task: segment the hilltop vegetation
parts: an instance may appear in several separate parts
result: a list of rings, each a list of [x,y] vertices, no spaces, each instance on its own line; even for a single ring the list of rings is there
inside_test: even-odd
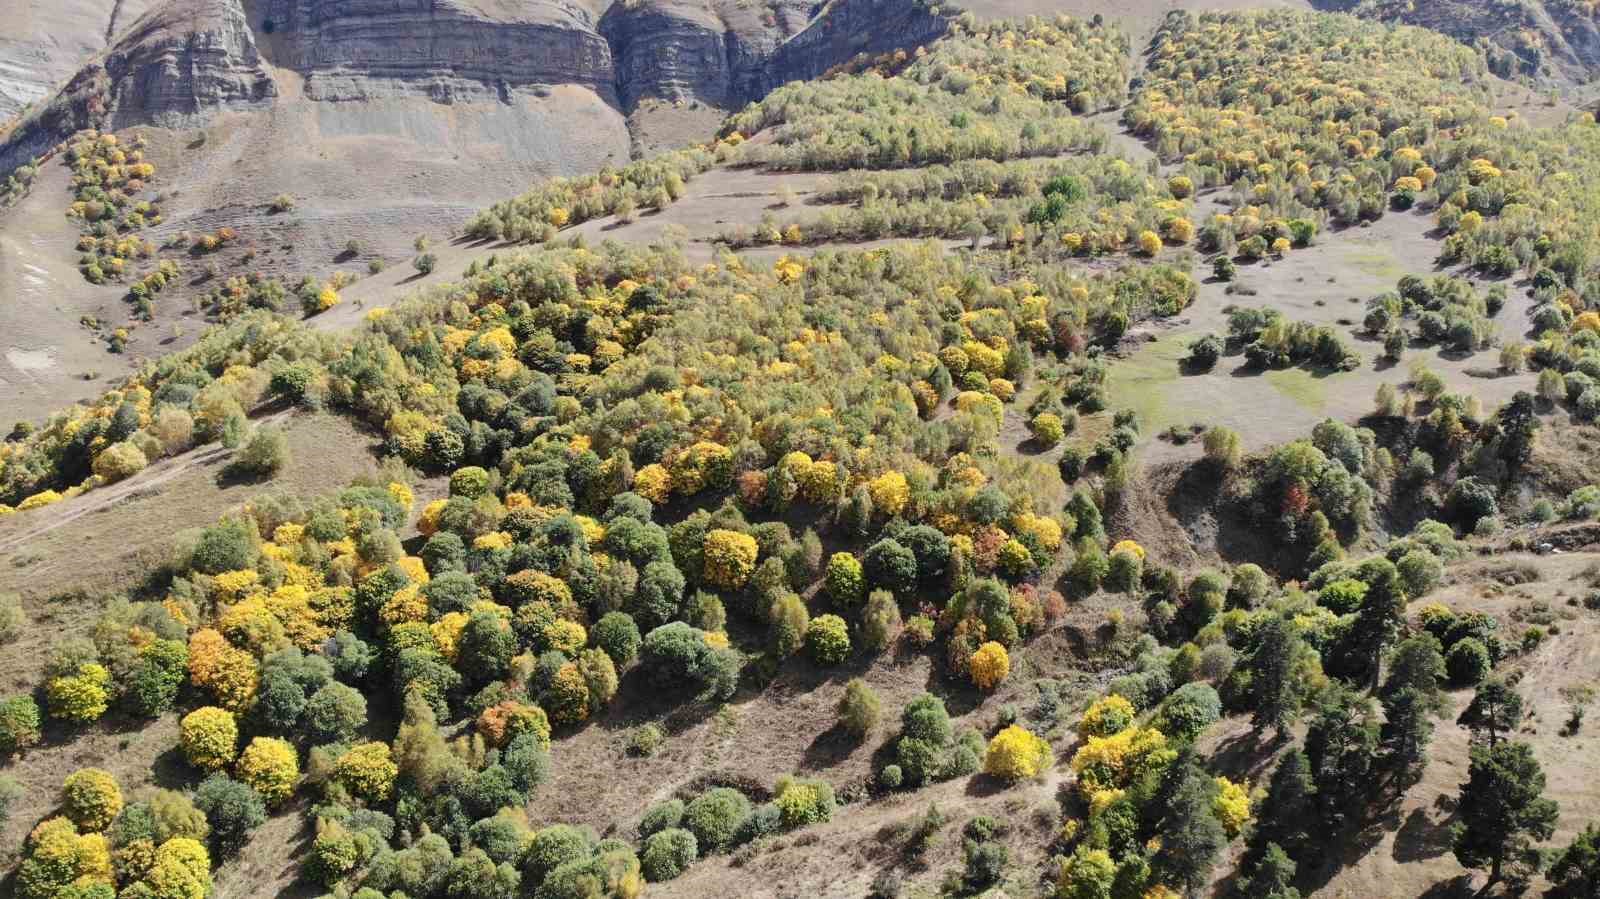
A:
[[[326,409],[366,426],[383,460],[373,474],[326,496],[263,492],[196,532],[23,672],[26,687],[0,699],[0,823],[19,836],[14,890],[22,897],[205,897],[263,860],[330,897],[610,897],[756,890],[781,850],[876,842],[869,895],[1302,896],[1378,862],[1375,839],[1443,775],[1453,815],[1405,883],[1581,895],[1598,879],[1592,798],[1549,790],[1546,772],[1582,773],[1583,678],[1547,660],[1594,637],[1594,572],[1562,574],[1591,594],[1487,608],[1465,579],[1474,556],[1543,539],[1558,520],[1581,542],[1600,510],[1588,464],[1562,469],[1548,457],[1589,445],[1600,402],[1591,173],[1600,163],[1592,117],[1542,131],[1491,113],[1484,55],[1431,33],[1334,17],[1276,12],[1168,16],[1135,83],[1128,38],[1105,24],[1068,19],[977,26],[966,20],[922,54],[863,59],[820,82],[787,85],[727,120],[717,142],[531,189],[468,222],[470,237],[538,246],[485,248],[455,279],[366,312],[347,334],[319,330],[269,309],[239,309],[188,350],[160,358],[99,399],[14,431],[0,451],[0,518],[23,526],[211,440],[234,452],[226,477],[271,482],[287,443],[265,416]],[[1155,436],[1137,411],[1111,407],[1111,382],[1145,336],[1169,327],[1185,339],[1188,376],[1226,378],[1296,366],[1332,383],[1412,357],[1399,390],[1385,380],[1360,420],[1323,419],[1269,447],[1205,420],[1168,440],[1200,439],[1166,496],[1143,458]],[[1196,308],[1202,297],[1391,215],[1432,231],[1439,252],[1340,319],[1291,320],[1268,291],[1222,312]],[[704,262],[682,236],[594,245],[569,228],[670,212],[695,183],[736,169],[839,173],[803,205],[731,226]],[[731,747],[742,715],[766,745],[816,737],[794,767],[728,777],[684,741],[704,721]],[[93,735],[166,727],[160,770],[54,769]],[[1495,408],[1435,371],[1424,356],[1494,351],[1497,376],[1522,379]],[[0,641],[51,605],[32,595],[0,604]],[[1091,114],[1126,102],[1117,114],[1146,151],[1127,156]],[[626,783],[626,800],[587,808],[565,792],[598,781]],[[1537,717],[1555,679],[1570,699],[1561,736]],[[81,143],[86,169],[109,174],[115,145],[97,134]],[[1544,576],[1531,561],[1495,574],[1502,593]],[[1187,315],[1225,320],[1227,334],[1195,332]]]

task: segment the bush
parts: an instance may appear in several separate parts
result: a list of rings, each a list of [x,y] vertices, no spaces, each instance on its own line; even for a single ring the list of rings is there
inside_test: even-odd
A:
[[[211,839],[222,853],[232,855],[248,841],[250,833],[266,820],[266,807],[261,795],[248,786],[219,773],[212,775],[202,782],[195,794],[195,804],[205,814],[211,830]]]
[[[233,763],[237,753],[238,728],[233,714],[221,708],[207,706],[199,708],[185,716],[180,723],[180,746],[187,762],[205,771],[220,771]]]
[[[1215,368],[1222,355],[1224,348],[1221,338],[1214,335],[1205,335],[1192,341],[1188,346],[1188,354],[1184,361],[1185,366],[1194,372],[1208,372]]]
[[[1493,663],[1488,651],[1482,642],[1474,637],[1464,637],[1451,646],[1446,656],[1446,668],[1451,681],[1458,686],[1473,686],[1483,681],[1492,668]]]
[[[335,765],[335,773],[341,784],[355,796],[372,801],[379,802],[387,799],[393,791],[399,768],[392,758],[389,745],[383,742],[374,741],[356,745],[339,757]]]
[[[635,729],[630,735],[627,742],[627,749],[630,755],[642,757],[649,757],[654,755],[665,742],[666,736],[665,732],[660,726],[653,723],[648,723]]]
[[[997,642],[990,641],[981,645],[971,656],[969,662],[969,674],[974,684],[984,691],[992,691],[1008,676],[1010,667],[1009,656],[1004,646]]]
[[[741,533],[724,529],[715,529],[707,532],[702,546],[703,556],[703,575],[706,582],[712,586],[731,591],[741,590],[754,572],[759,549],[754,537]]]
[[[281,739],[255,736],[240,756],[236,765],[236,773],[240,780],[257,791],[268,804],[275,805],[286,800],[292,795],[300,774],[297,753],[292,745]]]
[[[530,842],[523,859],[523,874],[528,883],[537,884],[544,880],[549,873],[564,864],[589,857],[593,853],[592,839],[588,833],[570,825],[557,824],[539,830]]]
[[[674,798],[657,804],[649,808],[641,819],[638,829],[641,838],[646,838],[656,833],[667,829],[680,827],[686,806],[682,800]]]
[[[888,764],[880,771],[877,779],[880,786],[887,790],[898,790],[903,783],[904,777],[901,767],[896,764]]]
[[[823,665],[834,665],[843,661],[850,654],[850,644],[847,623],[836,615],[826,614],[811,619],[806,631],[806,649],[816,663]]]
[[[867,580],[872,586],[887,589],[897,594],[907,593],[915,587],[919,572],[916,556],[910,549],[893,539],[885,538],[870,546],[863,557],[863,571]]]
[[[1123,731],[1133,724],[1135,716],[1135,709],[1133,703],[1122,695],[1113,692],[1092,703],[1085,712],[1078,726],[1078,734],[1084,739],[1095,737],[1105,737]]]
[[[880,652],[886,649],[898,639],[903,628],[903,624],[898,603],[893,594],[887,591],[877,590],[872,592],[868,599],[862,622],[862,642],[869,651]]]
[[[842,608],[853,608],[860,604],[865,592],[865,581],[862,564],[853,554],[846,552],[838,552],[831,556],[827,566],[825,578],[825,590],[834,604]]]
[[[20,695],[0,699],[0,757],[37,744],[41,738],[41,713],[32,696]]]
[[[1065,426],[1060,416],[1047,412],[1043,412],[1034,417],[1030,423],[1030,430],[1036,443],[1047,449],[1055,447],[1065,437]]]
[[[657,628],[645,635],[641,645],[641,665],[657,682],[668,686],[688,682],[699,683],[709,697],[727,698],[732,695],[737,686],[739,659],[732,650],[715,648],[707,644],[705,633],[682,622],[673,622]]]
[[[732,843],[738,827],[752,810],[751,801],[738,791],[724,786],[706,791],[686,806],[682,819],[682,827],[693,834],[700,850],[707,854],[726,850]]]
[[[21,604],[21,597],[16,594],[0,594],[0,645],[8,644],[15,641],[21,634],[27,624],[27,618]]]
[[[616,666],[621,667],[625,666],[637,656],[641,642],[640,632],[632,617],[622,612],[611,612],[604,615],[590,631],[590,636],[594,644],[608,655]]]
[[[54,677],[47,682],[46,691],[49,710],[52,717],[79,723],[84,723],[96,720],[107,711],[109,700],[110,674],[104,667],[96,663],[90,662],[78,666],[75,674]]]
[[[1001,731],[989,742],[982,769],[989,775],[1012,782],[1036,776],[1053,763],[1053,755],[1047,742],[1026,729],[1014,724]]]
[[[335,682],[322,686],[308,700],[302,720],[312,737],[319,742],[343,742],[352,738],[367,722],[367,703],[365,697],[357,690],[345,684]]]
[[[1159,707],[1155,725],[1156,729],[1171,738],[1186,742],[1191,741],[1207,727],[1219,720],[1221,713],[1221,702],[1216,690],[1206,683],[1187,683],[1177,689]]]
[[[774,805],[778,808],[784,827],[795,828],[828,821],[831,817],[836,806],[832,787],[824,780],[784,777],[776,784]]]
[[[846,731],[859,738],[864,736],[876,726],[881,714],[881,702],[877,693],[865,682],[859,678],[854,678],[847,683],[838,705],[840,723]]]
[[[1480,518],[1498,514],[1498,505],[1496,493],[1493,486],[1488,481],[1474,476],[1459,479],[1452,487],[1446,499],[1446,505],[1454,519],[1470,530]]]
[[[149,464],[145,454],[131,442],[124,441],[113,444],[100,452],[94,459],[92,467],[94,473],[102,478],[108,484],[123,480],[143,470]]]
[[[115,779],[109,772],[96,768],[86,768],[75,772],[67,777],[63,784],[63,805],[66,815],[81,829],[88,832],[100,832],[105,830],[122,810],[124,803],[120,789]]]
[[[1432,553],[1422,549],[1414,549],[1404,554],[1396,563],[1407,597],[1411,599],[1420,599],[1437,586],[1443,575],[1443,564]]]
[[[139,651],[139,659],[125,688],[125,697],[135,712],[146,717],[155,717],[171,709],[179,689],[187,678],[187,645],[179,640],[154,639]]]
[[[290,455],[287,439],[282,431],[274,426],[268,425],[256,429],[236,454],[231,467],[240,474],[256,477],[270,477],[277,474],[289,461]]]
[[[670,828],[653,834],[645,840],[640,857],[641,871],[649,882],[662,882],[676,878],[699,857],[696,838],[690,831],[680,828]]]
[[[434,254],[425,252],[420,254],[413,259],[413,266],[418,273],[424,276],[428,275],[432,273],[437,263],[437,258]]]
[[[203,531],[190,557],[189,565],[200,573],[214,575],[226,572],[252,568],[256,559],[257,535],[253,520],[245,519],[226,518],[214,526]]]

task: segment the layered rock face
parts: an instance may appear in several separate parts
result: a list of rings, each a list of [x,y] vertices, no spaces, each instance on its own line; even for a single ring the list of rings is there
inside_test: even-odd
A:
[[[699,100],[715,106],[734,106],[760,96],[763,66],[779,46],[809,24],[811,4],[805,0],[779,0],[770,6],[756,8],[736,2],[697,3],[692,0],[641,0],[614,4],[601,21],[600,30],[611,45],[616,62],[616,77],[623,102],[630,107],[648,96],[668,100]]]
[[[647,96],[671,100],[699,100],[719,107],[732,107],[758,99],[786,81],[816,77],[859,53],[877,53],[916,46],[942,36],[948,22],[916,0],[839,0],[823,5],[800,0],[780,0],[761,6],[729,0],[708,4],[685,0],[634,0],[614,5],[601,21],[600,31],[612,45],[621,97],[629,107]]]
[[[949,24],[945,17],[933,12],[920,0],[838,0],[803,31],[777,49],[764,68],[756,97],[790,81],[812,79],[859,54],[875,55],[923,45],[943,35]]]
[[[608,98],[614,98],[614,75],[610,48],[595,30],[594,13],[586,6],[567,0],[260,0],[256,25],[269,36],[275,63],[305,75],[307,98],[336,101],[408,94],[422,94],[438,102],[496,97],[518,88],[536,85],[574,84],[587,87]]]
[[[168,127],[185,127],[217,108],[259,105],[271,100],[278,92],[264,65],[239,0],[190,0],[184,3],[166,5],[140,18],[119,40],[102,64],[110,83],[109,102],[113,128],[145,123]]]
[[[9,0],[4,5],[4,24],[0,26],[0,121],[4,121],[26,105],[46,99],[94,54],[106,49],[110,39],[153,5],[152,0]]]
[[[858,53],[877,53],[924,44],[943,33],[947,21],[919,0],[835,0],[819,6],[808,0],[603,0],[58,0],[107,12],[106,27],[121,32],[46,103],[0,138],[0,173],[29,160],[81,127],[121,128],[142,123],[174,128],[201,125],[216,111],[261,108],[306,101],[338,107],[339,134],[437,130],[411,124],[417,110],[390,103],[426,103],[500,109],[511,125],[498,125],[473,140],[500,142],[495,129],[548,126],[520,113],[558,89],[582,90],[623,116],[645,98],[699,101],[717,110],[738,107],[789,80],[814,77]],[[152,7],[127,25],[127,17],[148,4]],[[9,61],[0,55],[0,87]],[[513,141],[506,144],[512,158],[522,158]]]
[[[240,0],[172,0],[137,18],[109,49],[89,60],[58,93],[0,142],[0,171],[6,171],[40,154],[78,129],[91,127],[118,128],[136,124],[182,127],[197,124],[219,108],[265,105],[276,93],[272,78],[264,66]]]

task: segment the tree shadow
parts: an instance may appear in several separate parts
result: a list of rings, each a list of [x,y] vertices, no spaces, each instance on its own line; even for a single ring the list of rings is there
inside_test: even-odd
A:
[[[965,795],[975,798],[988,798],[1004,792],[1010,788],[1010,784],[999,778],[983,773],[978,773],[968,777],[964,791]]]
[[[1472,875],[1464,873],[1437,883],[1430,887],[1419,895],[1419,899],[1465,899],[1476,896],[1477,892],[1472,887]]]
[[[1438,857],[1450,851],[1452,844],[1450,825],[1453,814],[1434,821],[1426,809],[1417,808],[1410,813],[1396,833],[1392,853],[1395,860],[1403,864]]]
[[[865,740],[852,735],[841,723],[836,723],[832,727],[818,735],[806,748],[802,757],[802,770],[818,770],[831,768],[842,762],[864,745]]]
[[[152,778],[155,783],[164,789],[182,790],[193,785],[196,781],[196,770],[187,763],[178,747],[174,746],[157,756],[151,767]]]

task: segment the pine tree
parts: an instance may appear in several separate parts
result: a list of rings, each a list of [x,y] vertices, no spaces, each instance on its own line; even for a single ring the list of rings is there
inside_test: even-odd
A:
[[[1170,779],[1175,785],[1166,804],[1166,812],[1160,824],[1161,845],[1152,859],[1152,866],[1162,882],[1181,884],[1192,894],[1207,884],[1216,859],[1229,840],[1212,810],[1218,788],[1215,780],[1187,756],[1173,763],[1177,770]]]
[[[1475,739],[1486,739],[1491,747],[1497,745],[1502,735],[1513,733],[1523,717],[1523,700],[1503,679],[1492,678],[1480,684],[1470,704],[1457,719],[1458,724],[1471,730]]]
[[[1289,622],[1278,616],[1270,616],[1259,628],[1256,648],[1248,663],[1253,694],[1252,725],[1260,731],[1272,727],[1277,738],[1281,741],[1300,714],[1302,680],[1300,663],[1308,648]]]
[[[1412,687],[1405,687],[1384,700],[1385,720],[1380,733],[1385,763],[1402,789],[1415,783],[1427,761],[1426,751],[1433,734],[1434,713],[1422,691]]]
[[[1300,899],[1300,892],[1292,885],[1298,865],[1275,843],[1269,843],[1248,880],[1240,885],[1240,895],[1260,899]]]
[[[1404,619],[1406,597],[1400,576],[1394,565],[1386,560],[1379,560],[1373,567],[1372,580],[1348,637],[1352,657],[1363,660],[1364,664],[1362,671],[1369,681],[1369,689],[1376,689],[1379,682],[1382,654],[1386,646],[1394,640]]]
[[[1316,810],[1314,785],[1308,758],[1297,748],[1290,748],[1280,759],[1269,782],[1266,798],[1261,805],[1258,819],[1249,839],[1246,866],[1264,857],[1268,845],[1276,845],[1295,857],[1302,857],[1312,844],[1311,827]]]
[[[1520,880],[1531,865],[1537,865],[1537,853],[1532,844],[1550,838],[1560,812],[1557,802],[1542,796],[1547,782],[1530,746],[1522,742],[1506,741],[1473,748],[1467,782],[1462,784],[1458,807],[1458,822],[1453,828],[1455,857],[1464,867],[1489,869],[1489,880],[1484,889],[1501,882],[1508,874],[1506,867],[1510,863],[1512,879]]]
[[[1393,696],[1406,689],[1416,690],[1426,705],[1441,712],[1446,704],[1442,686],[1446,680],[1445,662],[1439,641],[1433,634],[1419,633],[1409,636],[1397,644],[1389,659],[1388,673],[1379,692],[1380,700],[1387,704]]]
[[[1600,825],[1591,822],[1555,860],[1548,873],[1548,878],[1557,888],[1557,895],[1575,897],[1592,897],[1600,895]]]
[[[1341,828],[1351,811],[1365,798],[1372,766],[1378,749],[1379,729],[1375,723],[1371,700],[1348,689],[1334,688],[1322,704],[1308,731],[1305,745],[1316,788],[1321,821],[1331,828]]]

